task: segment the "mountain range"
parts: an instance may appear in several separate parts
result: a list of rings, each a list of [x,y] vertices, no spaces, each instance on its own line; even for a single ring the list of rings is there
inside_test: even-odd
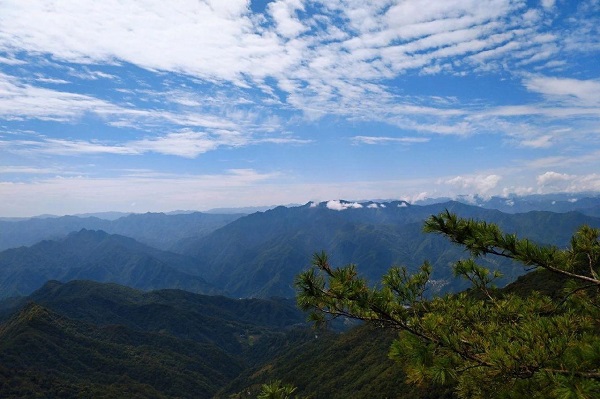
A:
[[[174,250],[199,260],[198,266],[202,269],[197,273],[235,297],[258,296],[294,296],[293,282],[296,275],[310,264],[314,252],[323,250],[327,252],[333,265],[356,264],[362,275],[374,283],[379,281],[384,272],[392,265],[404,265],[410,270],[416,270],[424,260],[429,260],[434,268],[433,279],[436,287],[446,291],[462,290],[467,285],[452,278],[451,263],[465,256],[461,249],[441,237],[422,233],[423,222],[428,216],[448,210],[466,218],[476,218],[496,223],[507,232],[529,237],[539,243],[566,246],[572,234],[581,224],[600,227],[600,219],[575,212],[562,213],[542,212],[530,212],[522,214],[510,214],[456,202],[420,206],[410,205],[404,202],[374,203],[337,202],[312,203],[292,208],[279,207],[262,213],[257,213],[238,219],[206,236],[188,241]],[[505,277],[499,283],[506,284],[525,272],[523,268],[508,262],[492,263],[484,258],[482,264],[503,272]]]
[[[444,238],[421,232],[425,218],[447,210],[460,216],[497,223],[505,232],[527,237],[536,242],[564,247],[577,227],[584,224],[600,228],[600,204],[596,198],[552,198],[553,203],[533,197],[526,202],[497,200],[512,210],[534,208],[535,200],[546,205],[522,213],[488,208],[496,199],[470,199],[472,203],[456,201],[416,205],[401,201],[331,201],[271,209],[250,214],[212,215],[193,213],[126,215],[112,220],[73,216],[0,222],[0,287],[0,397],[189,398],[241,398],[258,393],[261,384],[278,379],[297,385],[301,394],[314,398],[383,397],[432,398],[453,397],[449,389],[433,386],[422,388],[405,385],[401,369],[386,356],[394,334],[363,325],[344,332],[318,331],[308,328],[294,302],[294,277],[309,265],[314,252],[325,250],[334,266],[355,262],[360,273],[374,284],[391,265],[398,264],[414,270],[426,259],[435,267],[429,294],[461,291],[466,285],[453,279],[450,263],[468,255]],[[523,268],[509,262],[492,263],[484,258],[480,262],[505,274],[499,285],[510,283],[505,291],[527,296],[534,289],[551,294],[561,291],[560,281],[539,273],[526,274]],[[338,327],[346,331],[351,325],[341,319]]]
[[[361,274],[374,284],[391,265],[403,265],[414,271],[427,259],[434,267],[431,294],[463,290],[467,284],[452,277],[451,263],[465,256],[462,250],[440,237],[422,233],[423,221],[431,215],[448,210],[462,217],[480,219],[496,223],[506,232],[526,236],[539,243],[566,246],[575,229],[584,223],[599,228],[600,218],[573,211],[565,212],[532,211],[524,213],[508,213],[455,201],[426,205],[412,205],[404,201],[368,202],[329,201],[293,207],[280,207],[247,215],[209,215],[198,213],[169,215],[161,214],[130,215],[113,221],[90,218],[67,217],[2,223],[4,238],[11,232],[19,237],[58,233],[91,222],[130,233],[129,237],[100,230],[79,230],[25,247],[13,248],[0,252],[0,297],[27,295],[51,279],[62,281],[81,279],[118,283],[145,290],[161,288],[178,288],[200,293],[222,294],[234,297],[294,297],[294,276],[309,266],[314,252],[327,251],[333,265],[356,264]],[[525,272],[523,268],[506,261],[491,263],[485,258],[480,261],[490,268],[499,270],[505,275],[497,284],[504,285]],[[582,204],[591,214],[594,209],[589,207],[595,199],[572,202]],[[169,247],[169,251],[149,246],[147,242],[161,242],[160,248]]]

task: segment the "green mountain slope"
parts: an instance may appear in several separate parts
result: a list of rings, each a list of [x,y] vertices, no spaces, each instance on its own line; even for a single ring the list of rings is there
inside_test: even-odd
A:
[[[51,281],[25,299],[0,302],[0,397],[63,397],[118,398],[123,397],[146,398],[210,398],[244,370],[281,352],[286,343],[282,338],[293,326],[302,324],[305,317],[294,306],[293,302],[284,299],[262,300],[257,299],[235,300],[220,296],[206,296],[179,290],[164,290],[145,292],[114,284],[105,284],[88,281],[74,281],[67,283]]]
[[[115,284],[105,284],[89,281],[73,281],[66,283],[51,281],[28,297],[13,305],[13,309],[29,301],[37,303],[66,317],[99,325],[121,325],[137,330],[149,332],[164,333],[181,338],[212,344],[237,355],[241,355],[250,349],[249,343],[269,334],[273,330],[279,330],[304,322],[304,316],[295,306],[293,301],[281,299],[262,300],[258,299],[235,300],[221,296],[207,296],[180,290],[161,290],[146,292]]]
[[[6,398],[39,397],[52,397],[73,398],[78,397],[111,398],[121,397],[150,398],[172,397],[193,398],[210,398],[218,388],[237,374],[242,368],[241,362],[217,348],[163,334],[147,333],[132,330],[122,326],[109,326],[101,327],[67,318],[36,304],[30,304],[0,327],[0,397]]]
[[[217,394],[217,398],[239,398],[248,397],[246,392],[251,392],[250,397],[255,397],[262,384],[277,380],[296,386],[299,394],[315,399],[351,398],[355,399],[382,398],[452,398],[451,393],[445,389],[435,387],[419,388],[405,383],[405,377],[398,364],[388,358],[389,348],[395,336],[395,331],[383,330],[364,325],[345,333],[337,334],[330,332],[312,332],[311,339],[292,337],[287,351],[274,359],[263,364],[259,367],[247,370]]]

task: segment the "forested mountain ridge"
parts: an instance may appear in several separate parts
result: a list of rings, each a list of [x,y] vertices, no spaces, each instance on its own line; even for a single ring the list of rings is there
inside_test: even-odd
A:
[[[118,234],[128,236],[146,244],[165,250],[172,250],[174,246],[186,246],[179,241],[193,241],[250,213],[257,213],[250,208],[240,208],[221,213],[205,212],[125,214],[113,213],[83,214],[74,216],[22,218],[0,218],[0,250],[26,245],[32,245],[42,240],[62,238],[71,232],[83,229],[102,230],[112,234]],[[522,213],[532,211],[545,211],[557,213],[579,212],[589,216],[600,217],[600,197],[582,194],[540,195],[482,198],[478,197],[463,199],[459,198],[457,202],[472,207],[500,210],[504,213]],[[413,211],[433,206],[433,213],[438,212],[439,204],[449,203],[450,199],[431,199],[413,204]],[[382,209],[381,205],[390,207],[410,205],[404,201],[360,201],[361,206]],[[391,222],[388,211],[383,219],[369,220],[379,224],[384,221]],[[430,215],[424,214],[412,221],[420,221]],[[345,201],[328,201],[333,204],[343,204]],[[256,208],[261,214],[267,209]],[[297,206],[287,206],[289,210]],[[325,202],[317,206],[325,206]],[[372,212],[370,216],[376,215]]]
[[[301,323],[304,318],[288,300],[240,300],[200,295],[177,290],[144,292],[113,284],[103,284],[86,281],[74,281],[68,283],[50,282],[12,308],[11,317],[6,311],[0,321],[0,377],[12,384],[0,384],[0,396],[5,397],[23,397],[44,394],[74,398],[86,393],[95,397],[115,398],[124,395],[141,398],[232,398],[239,392],[257,392],[262,383],[280,379],[299,387],[300,392],[313,398],[370,398],[377,397],[432,398],[453,397],[447,388],[427,386],[421,388],[405,383],[405,377],[397,363],[387,357],[395,332],[363,326],[341,334],[326,331],[290,330],[291,326]],[[506,289],[524,293],[548,288],[547,277],[525,276]]]
[[[169,335],[143,332],[116,325],[99,326],[67,318],[43,307],[32,303],[0,327],[0,396],[5,398],[44,397],[76,398],[81,397],[108,398],[126,397],[137,398],[210,398],[216,390],[243,369],[241,361],[215,347],[177,338]]]
[[[302,324],[304,317],[288,300],[235,300],[223,297],[200,295],[178,290],[143,292],[114,284],[104,284],[87,281],[75,281],[63,284],[54,280],[18,303],[4,304],[0,320],[0,397],[19,397],[85,397],[188,398],[209,398],[247,367],[270,356],[269,350],[275,351],[285,332],[295,325]]]
[[[0,252],[0,298],[29,294],[49,280],[57,280],[66,281],[78,279],[86,279],[104,282],[114,282],[145,290],[163,288],[179,288],[202,293],[219,293],[220,291],[193,272],[197,268],[196,260],[185,256],[156,249],[140,243],[131,238],[118,235],[112,235],[102,231],[81,230],[70,234],[65,238],[54,241],[49,240],[40,242],[32,246],[10,249]]]
[[[462,250],[440,237],[422,233],[422,223],[427,217],[447,209],[467,218],[481,219],[496,223],[507,232],[526,235],[536,242],[563,246],[567,244],[573,231],[582,224],[600,226],[600,219],[578,213],[529,212],[522,214],[509,214],[452,201],[446,203],[423,206],[415,206],[399,201],[387,203],[353,203],[336,201],[291,208],[279,207],[263,213],[256,213],[239,219],[195,241],[187,241],[178,251],[198,259],[199,274],[215,285],[235,296],[292,296],[294,276],[309,265],[313,252],[325,250],[335,264],[356,263],[370,281],[376,282],[391,265],[404,265],[415,271],[425,259],[434,265],[433,279],[447,290],[456,291],[467,286],[449,279],[452,273],[448,264],[462,256]],[[524,272],[523,267],[506,262],[488,266],[494,268],[499,267],[506,276],[504,283],[509,282]]]
[[[262,364],[245,370],[215,396],[220,399],[233,398],[256,397],[262,384],[280,380],[299,388],[299,397],[306,397],[315,399],[376,398],[429,399],[454,398],[449,388],[429,386],[421,387],[405,383],[406,377],[399,365],[388,357],[389,349],[397,333],[367,325],[363,325],[346,332],[316,331],[312,339],[300,341],[288,347],[286,351]]]

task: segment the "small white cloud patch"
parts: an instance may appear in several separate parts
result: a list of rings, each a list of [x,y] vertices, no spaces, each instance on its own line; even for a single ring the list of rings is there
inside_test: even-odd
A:
[[[357,209],[362,208],[364,207],[360,204],[356,202],[351,203],[345,202],[343,202],[339,200],[331,200],[326,203],[326,207],[329,209],[333,210],[340,211],[348,209]]]

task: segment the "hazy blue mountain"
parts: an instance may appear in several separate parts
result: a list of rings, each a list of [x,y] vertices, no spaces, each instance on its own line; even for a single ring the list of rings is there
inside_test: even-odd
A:
[[[53,240],[62,238],[71,232],[78,231],[84,228],[94,230],[105,230],[111,222],[93,217],[85,218],[81,218],[74,216],[64,216],[53,218],[35,218],[19,221],[0,221],[0,250],[28,245],[32,245],[43,240]]]
[[[198,212],[193,213],[188,213],[167,215],[163,213],[156,213],[134,214],[113,221],[106,231],[113,234],[118,234],[128,236],[151,246],[162,249],[170,249],[174,244],[183,239],[191,237],[202,237],[244,215],[242,214],[210,214]]]
[[[118,235],[111,235],[105,232],[84,229],[59,240],[46,240],[29,247],[22,247],[10,249],[0,252],[0,298],[28,294],[42,286],[47,280],[57,280],[66,281],[78,279],[86,279],[104,282],[114,282],[146,290],[161,288],[180,288],[195,292],[214,293],[220,292],[194,272],[199,269],[196,260],[185,256],[156,249],[140,243],[131,238]]]
[[[576,211],[584,214],[590,216],[600,217],[600,196],[592,193],[559,193],[555,194],[551,194],[518,196],[514,195],[506,197],[496,197],[484,198],[479,196],[469,197],[458,197],[457,201],[489,209],[495,209],[507,213],[523,213],[533,211],[545,211],[563,213]],[[447,201],[441,199],[433,199],[428,202],[438,203]],[[423,201],[422,205],[426,205]]]
[[[290,208],[280,207],[261,213],[256,213],[239,219],[200,239],[184,241],[176,250],[199,259],[199,273],[212,283],[235,296],[294,296],[293,278],[309,265],[314,252],[324,250],[328,252],[333,264],[355,263],[367,278],[375,283],[392,264],[404,265],[414,270],[426,259],[434,264],[435,287],[443,286],[454,291],[462,289],[465,285],[451,278],[450,263],[464,256],[462,250],[441,237],[422,233],[423,219],[448,209],[463,217],[481,219],[497,223],[507,232],[529,237],[538,242],[564,246],[578,226],[585,223],[600,227],[600,219],[577,213],[530,212],[522,214],[510,214],[458,202],[418,206],[396,201],[382,204],[370,202],[357,205],[345,202],[313,204]],[[501,268],[505,275],[504,283],[511,281],[524,272],[522,267],[507,263],[485,264],[493,268]]]
[[[12,253],[20,256],[7,273],[0,271],[2,287],[12,294],[27,293],[51,279],[65,280],[82,278],[118,282],[140,288],[178,287],[200,292],[212,292],[198,280],[200,276],[222,292],[235,297],[294,296],[293,282],[296,275],[310,264],[313,253],[323,250],[328,252],[334,264],[355,263],[366,277],[375,283],[391,265],[404,265],[414,270],[427,258],[434,266],[432,293],[438,289],[455,291],[464,288],[465,284],[451,278],[450,263],[465,255],[459,249],[440,237],[422,234],[422,224],[427,217],[448,209],[463,217],[475,218],[497,223],[508,232],[527,236],[538,242],[565,246],[577,227],[585,223],[598,226],[600,219],[577,212],[558,212],[536,211],[521,213],[508,213],[455,201],[426,205],[412,205],[402,201],[357,203],[342,201],[331,201],[318,204],[312,203],[296,207],[279,207],[241,217],[237,215],[210,215],[199,213],[166,215],[162,214],[131,215],[112,221],[90,218],[65,217],[43,220],[37,219],[24,222],[5,222],[9,228],[0,230],[0,236],[12,239],[38,236],[49,233],[48,226],[53,226],[55,234],[59,236],[85,222],[99,229],[108,228],[160,248],[168,247],[188,260],[176,259],[172,252],[166,260],[165,253],[144,248],[145,257],[128,258],[100,248],[92,252],[86,250],[83,254],[93,253],[95,260],[77,258],[70,252],[49,257],[43,254],[55,249],[49,244]],[[485,265],[502,270],[506,278],[500,283],[507,283],[523,273],[523,268],[507,263]],[[569,204],[578,203],[588,210],[595,209],[593,199],[565,202]],[[26,267],[14,267],[23,261]],[[131,271],[125,277],[121,270]],[[40,264],[35,258],[45,259]],[[182,273],[193,276],[186,279]],[[121,261],[129,258],[127,265]]]
[[[121,217],[114,220],[108,220],[95,217],[87,217],[69,216],[46,218],[36,218],[14,221],[0,220],[0,250],[27,245],[32,245],[40,241],[58,239],[63,237],[72,232],[83,229],[96,230],[102,230],[112,234],[118,234],[128,236],[146,244],[162,249],[168,249],[175,243],[185,238],[191,237],[196,238],[207,234],[242,216],[238,214],[231,214],[225,215],[194,212],[195,213],[167,215],[160,213],[133,214]]]
[[[257,212],[263,212],[274,208],[278,205],[273,205],[271,206],[266,206],[244,207],[218,208],[209,209],[204,213],[215,214],[249,214]]]
[[[122,217],[125,217],[133,213],[129,212],[121,212],[111,211],[108,211],[104,212],[87,213],[77,214],[73,215],[82,218],[90,217],[94,217],[106,220],[116,220]]]

